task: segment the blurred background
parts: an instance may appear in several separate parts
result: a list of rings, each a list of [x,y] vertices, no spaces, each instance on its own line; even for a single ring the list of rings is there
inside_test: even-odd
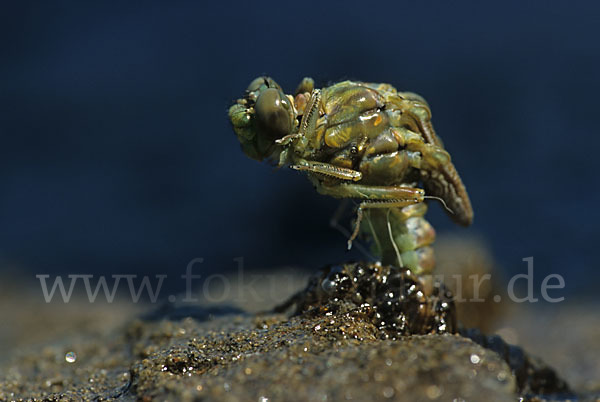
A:
[[[527,271],[523,258],[534,256],[536,288],[551,272],[564,275],[566,286],[560,297],[593,297],[600,274],[597,268],[598,188],[598,98],[600,91],[600,53],[598,48],[600,4],[592,2],[437,3],[407,2],[330,4],[326,2],[67,2],[4,3],[0,19],[0,269],[20,273],[33,286],[40,287],[35,274],[183,274],[190,259],[204,257],[197,273],[236,271],[235,257],[244,257],[246,269],[270,269],[285,266],[312,272],[325,264],[363,257],[356,251],[345,253],[345,238],[327,224],[339,202],[316,194],[303,174],[254,162],[243,155],[226,115],[228,108],[256,75],[269,74],[290,93],[304,76],[312,76],[319,86],[345,79],[383,82],[423,95],[432,107],[433,121],[469,191],[476,217],[471,229],[455,228],[437,203],[431,205],[428,218],[441,234],[468,234],[487,244],[506,277]],[[179,281],[166,286],[185,286]]]

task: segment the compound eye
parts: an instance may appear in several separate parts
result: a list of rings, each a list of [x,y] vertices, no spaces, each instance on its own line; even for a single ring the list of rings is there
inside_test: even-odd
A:
[[[287,99],[281,93],[278,89],[273,88],[269,88],[262,91],[256,100],[255,109],[257,121],[261,130],[269,137],[273,139],[277,139],[289,134],[291,127],[290,106]]]

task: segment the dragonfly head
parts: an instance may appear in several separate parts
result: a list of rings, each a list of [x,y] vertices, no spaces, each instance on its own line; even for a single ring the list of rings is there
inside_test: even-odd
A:
[[[296,112],[292,101],[283,92],[280,86],[270,77],[259,77],[252,81],[246,90],[243,98],[239,99],[229,110],[229,116],[236,134],[242,146],[244,153],[251,158],[261,161],[266,158],[276,158],[281,149],[274,141],[291,133],[296,124]]]

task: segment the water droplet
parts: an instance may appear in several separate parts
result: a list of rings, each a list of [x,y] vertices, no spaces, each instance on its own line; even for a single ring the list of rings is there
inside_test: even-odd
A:
[[[66,353],[65,358],[66,362],[71,363],[72,363],[76,362],[77,358],[77,357],[76,353],[71,351],[71,352]]]
[[[333,292],[334,291],[336,287],[336,283],[328,278],[327,278],[322,281],[321,286],[324,291],[329,294]]]
[[[385,398],[392,398],[394,395],[394,389],[391,387],[385,387],[383,390],[383,394]]]
[[[470,359],[471,363],[475,364],[479,364],[481,360],[479,356],[476,354],[471,354]]]
[[[444,389],[436,385],[430,385],[426,390],[426,394],[429,399],[435,399],[439,398],[442,394]]]

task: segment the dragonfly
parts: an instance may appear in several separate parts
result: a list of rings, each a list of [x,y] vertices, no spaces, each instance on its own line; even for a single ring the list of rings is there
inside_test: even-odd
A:
[[[397,91],[391,84],[354,81],[344,81],[321,88],[315,88],[314,79],[304,77],[293,95],[287,94],[271,77],[261,76],[251,82],[242,96],[229,109],[229,117],[242,149],[247,156],[258,161],[268,160],[280,166],[287,166],[305,173],[319,193],[337,198],[356,200],[358,204],[353,232],[348,240],[348,249],[358,236],[369,239],[372,245],[372,252],[384,263],[408,269],[417,274],[432,273],[435,263],[432,245],[435,239],[435,229],[424,217],[427,211],[426,199],[436,199],[442,203],[452,220],[462,226],[471,225],[473,218],[473,210],[465,187],[442,142],[433,129],[429,105],[422,97],[414,93]]]

